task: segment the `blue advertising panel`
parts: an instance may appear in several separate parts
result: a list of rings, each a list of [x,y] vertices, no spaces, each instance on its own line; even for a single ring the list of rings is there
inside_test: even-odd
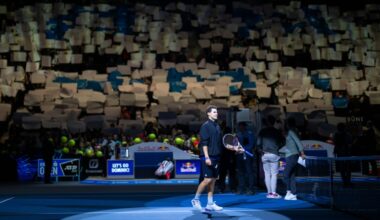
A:
[[[107,175],[110,176],[133,176],[134,174],[134,161],[132,160],[108,160],[107,163]]]
[[[51,173],[51,177],[60,177],[77,176],[79,175],[80,165],[79,159],[54,159]],[[43,159],[39,159],[38,162],[38,175],[39,177],[43,177],[45,172],[45,163]]]
[[[176,160],[175,165],[175,170],[176,170],[175,174],[178,175],[199,175],[201,172],[201,161],[197,159],[186,159],[184,160]]]

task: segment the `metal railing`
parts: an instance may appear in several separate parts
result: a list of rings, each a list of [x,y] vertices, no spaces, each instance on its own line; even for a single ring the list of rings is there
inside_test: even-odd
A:
[[[380,214],[380,178],[378,175],[380,171],[378,164],[380,161],[380,156],[363,156],[341,157],[323,157],[307,156],[307,168],[300,167],[297,171],[297,189],[299,198],[320,205],[343,211],[346,211],[364,218],[374,218]],[[342,175],[352,175],[343,182]],[[350,171],[342,174],[343,170]]]

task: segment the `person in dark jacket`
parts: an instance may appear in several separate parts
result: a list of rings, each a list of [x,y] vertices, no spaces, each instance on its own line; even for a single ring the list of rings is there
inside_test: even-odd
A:
[[[361,151],[363,151],[364,156],[372,156],[376,155],[376,139],[375,132],[373,126],[372,121],[368,120],[366,124],[367,125],[363,127],[363,142],[361,143],[363,148],[365,148]],[[376,160],[364,160],[366,161],[362,161],[363,173],[363,174],[376,176],[378,175],[377,170],[377,164]]]
[[[223,148],[221,154],[220,164],[219,169],[219,177],[217,181],[216,180],[216,185],[220,193],[224,193],[226,189],[226,178],[228,174],[228,186],[231,192],[236,192],[237,184],[238,184],[236,172],[236,159],[235,152],[232,151],[227,149],[228,148]],[[226,125],[226,121],[223,121],[221,124],[222,133],[224,134],[231,133],[231,128],[227,127]]]
[[[236,153],[236,159],[238,178],[238,194],[245,193],[249,195],[255,194],[255,178],[257,175],[253,167],[253,157],[247,157],[245,153]],[[253,153],[253,149],[255,144],[255,140],[254,133],[246,128],[247,126],[246,122],[238,122],[238,129],[237,136],[241,144],[246,151]]]
[[[44,183],[47,184],[51,184],[51,174],[53,162],[53,158],[55,151],[55,140],[54,136],[50,133],[46,132],[42,132],[42,150],[43,158],[45,163],[44,176]]]
[[[334,148],[334,154],[338,157],[344,157],[351,156],[352,154],[352,149],[353,139],[351,135],[347,132],[346,127],[344,123],[339,123],[337,126],[337,131],[334,135],[333,139],[335,147]],[[342,160],[344,161],[338,161],[336,162],[337,168],[340,172],[344,187],[348,187],[352,185],[351,180],[351,165],[350,161],[346,161]]]
[[[202,163],[202,174],[204,178],[200,184],[199,184],[194,198],[191,202],[193,207],[197,210],[202,211],[202,207],[199,199],[203,191],[207,188],[208,190],[208,201],[207,205],[205,209],[208,211],[219,211],[223,209],[214,202],[213,197],[215,185],[216,180],[219,174],[218,168],[219,166],[220,155],[222,150],[222,134],[220,126],[218,125],[216,121],[218,117],[217,106],[209,106],[206,112],[209,119],[200,127],[200,141],[199,146],[200,152],[200,156]]]

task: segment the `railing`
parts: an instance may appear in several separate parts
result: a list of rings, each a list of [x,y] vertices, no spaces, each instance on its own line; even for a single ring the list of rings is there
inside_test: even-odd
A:
[[[374,218],[380,214],[380,179],[379,175],[380,171],[378,163],[380,162],[380,156],[363,156],[341,157],[323,157],[307,156],[307,168],[299,168],[297,180],[297,193],[299,198],[308,201],[337,210],[346,211],[365,218]],[[343,181],[342,174],[343,170],[350,171],[345,173],[351,176],[350,181]]]

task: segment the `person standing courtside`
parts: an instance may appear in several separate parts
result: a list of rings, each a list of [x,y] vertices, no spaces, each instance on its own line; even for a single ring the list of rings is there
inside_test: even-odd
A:
[[[244,192],[249,195],[255,194],[255,180],[256,174],[253,168],[253,157],[248,156],[244,153],[235,154],[237,158],[236,160],[237,164],[238,180],[238,194],[243,194]],[[253,153],[254,143],[255,145],[254,135],[252,131],[248,130],[246,122],[238,122],[238,129],[237,136],[241,144],[246,151]]]
[[[337,126],[337,130],[334,135],[333,139],[334,143],[334,154],[338,157],[345,157],[352,156],[352,149],[353,139],[349,132],[347,131],[346,126],[344,123],[339,123]],[[340,172],[344,187],[350,187],[352,186],[351,179],[351,161],[343,160],[341,161],[336,161],[337,168]]]
[[[276,192],[277,184],[277,177],[279,169],[279,162],[278,162],[280,158],[279,153],[279,149],[282,145],[284,141],[284,138],[280,130],[276,129],[274,126],[275,122],[275,118],[269,114],[266,121],[267,125],[268,126],[260,130],[257,140],[257,147],[262,156],[261,158],[265,177],[265,184],[268,192],[266,198],[271,198],[278,199],[282,197]]]
[[[228,186],[231,192],[236,192],[237,185],[238,179],[237,181],[236,170],[236,159],[235,152],[232,151],[227,149],[228,148],[223,148],[221,154],[220,164],[219,171],[219,177],[217,181],[216,180],[216,185],[220,193],[224,193],[226,189],[226,178],[228,174]],[[222,130],[223,135],[229,133],[231,133],[231,128],[230,128],[226,125],[226,121],[222,121],[220,125]]]
[[[303,146],[297,134],[296,123],[295,119],[292,117],[288,117],[286,125],[286,143],[285,158],[286,164],[284,172],[284,179],[287,189],[287,193],[284,199],[287,200],[297,200],[296,191],[296,171],[299,155],[304,159],[306,158],[303,150]]]
[[[209,119],[200,127],[200,141],[199,146],[200,152],[200,156],[202,163],[202,174],[204,178],[198,186],[194,199],[191,200],[192,206],[196,209],[200,211],[202,210],[201,202],[200,201],[200,197],[205,188],[209,189],[208,190],[208,194],[207,205],[205,209],[207,211],[219,211],[223,209],[214,202],[213,197],[215,185],[216,180],[218,176],[218,170],[220,155],[222,148],[222,134],[220,126],[218,125],[216,121],[218,117],[217,106],[208,106],[206,112]]]
[[[47,184],[51,184],[51,174],[53,163],[53,158],[55,151],[55,143],[56,143],[53,135],[49,132],[44,132],[44,130],[41,134],[42,144],[42,152],[45,165],[44,174],[44,183]]]

